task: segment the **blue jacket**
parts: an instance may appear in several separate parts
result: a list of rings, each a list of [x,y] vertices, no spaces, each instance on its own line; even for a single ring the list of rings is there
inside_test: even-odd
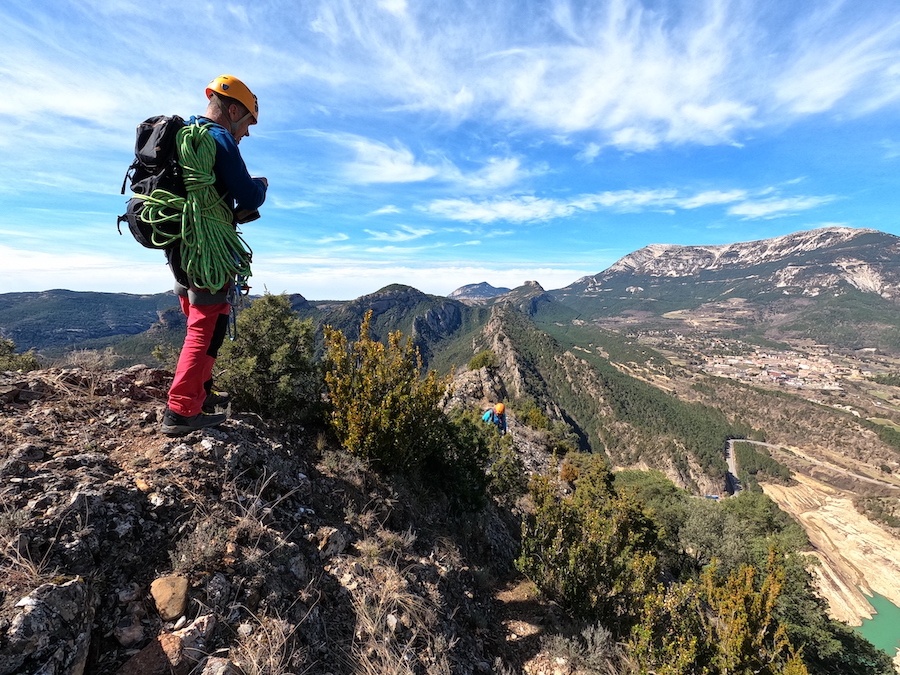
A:
[[[507,427],[505,414],[497,414],[493,409],[489,409],[482,415],[482,420],[487,423],[492,423],[497,427],[501,434],[505,434],[507,430]]]
[[[266,186],[261,179],[251,177],[240,153],[238,145],[231,133],[222,126],[202,116],[192,116],[188,123],[198,122],[211,124],[209,131],[216,143],[216,158],[214,166],[217,191],[227,199],[232,210],[258,209],[266,199]]]

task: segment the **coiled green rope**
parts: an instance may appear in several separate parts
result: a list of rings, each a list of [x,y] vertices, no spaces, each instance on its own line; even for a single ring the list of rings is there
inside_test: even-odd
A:
[[[237,277],[246,278],[251,275],[250,265],[252,252],[234,228],[232,211],[215,189],[215,175],[213,169],[216,152],[216,142],[208,130],[210,124],[190,124],[179,130],[177,138],[177,157],[182,169],[187,196],[183,198],[169,191],[157,189],[144,198],[145,204],[141,218],[153,227],[152,241],[156,246],[165,247],[179,244],[182,266],[193,286],[213,292],[222,290]],[[180,227],[172,234],[171,224],[180,220]]]

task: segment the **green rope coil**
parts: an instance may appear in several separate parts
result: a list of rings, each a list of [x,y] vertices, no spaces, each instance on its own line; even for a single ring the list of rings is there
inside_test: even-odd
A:
[[[213,292],[223,289],[238,276],[246,278],[251,275],[250,264],[252,253],[234,227],[232,210],[215,188],[215,175],[213,169],[216,152],[216,142],[208,130],[210,124],[190,124],[179,130],[177,138],[177,157],[183,173],[187,196],[183,198],[168,191],[157,189],[144,198],[145,204],[140,217],[153,228],[152,240],[155,246],[166,247],[179,244],[182,266],[193,286]],[[179,222],[181,226],[172,234],[172,224]]]

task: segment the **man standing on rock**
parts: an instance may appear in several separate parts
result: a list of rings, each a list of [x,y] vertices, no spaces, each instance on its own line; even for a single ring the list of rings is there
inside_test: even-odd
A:
[[[217,426],[227,419],[227,414],[213,411],[227,403],[227,395],[212,393],[212,373],[215,360],[226,335],[231,307],[228,301],[228,293],[234,282],[228,279],[220,288],[205,288],[198,285],[194,274],[182,260],[182,247],[175,245],[166,249],[167,260],[175,278],[175,292],[179,297],[182,310],[187,318],[187,333],[180,353],[161,426],[162,433],[171,436],[179,436],[201,428]],[[265,199],[268,185],[267,179],[250,177],[238,147],[242,138],[249,135],[249,127],[258,121],[258,99],[242,81],[232,75],[221,75],[210,82],[205,91],[208,101],[205,114],[190,118],[188,124],[205,126],[215,142],[215,155],[213,169],[215,190],[234,215],[233,224],[253,219]],[[197,245],[202,249],[205,243],[201,242]]]

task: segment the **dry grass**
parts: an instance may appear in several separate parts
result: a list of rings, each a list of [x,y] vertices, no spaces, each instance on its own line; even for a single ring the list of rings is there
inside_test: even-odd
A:
[[[637,672],[636,665],[630,662],[621,646],[617,644],[609,630],[599,624],[585,628],[580,635],[569,637],[558,635],[552,635],[542,640],[542,648],[551,656],[565,659],[570,666],[581,672],[595,673],[597,675],[625,675]]]
[[[286,675],[294,672],[293,665],[299,660],[303,660],[304,655],[294,650],[294,636],[297,626],[279,617],[259,617],[251,614],[253,621],[239,625],[237,643],[232,652],[232,657],[245,675]]]
[[[402,557],[412,546],[416,540],[416,534],[410,529],[400,533],[380,528],[374,534],[356,543],[355,546],[363,562],[368,563],[371,567],[382,562],[397,564]]]
[[[383,675],[388,673],[405,674],[414,673],[419,653],[431,651],[426,647],[434,641],[433,628],[436,621],[435,613],[426,600],[411,591],[403,574],[393,566],[378,566],[372,570],[372,583],[362,585],[352,598],[356,619],[355,639],[353,647],[354,672],[366,675]]]
[[[170,475],[170,479],[181,489],[183,496],[194,504],[194,517],[181,528],[186,530],[192,523],[196,523],[191,531],[175,545],[170,557],[174,570],[187,571],[198,569],[215,569],[222,561],[229,543],[242,548],[245,561],[252,566],[261,564],[264,559],[287,544],[294,530],[283,535],[273,524],[274,512],[278,506],[295,494],[297,489],[292,489],[270,501],[263,497],[269,491],[278,474],[273,473],[263,475],[252,483],[248,491],[238,486],[241,475],[223,478],[220,490],[221,499],[210,506],[208,501],[198,498],[176,475]]]
[[[53,546],[57,540],[62,523],[57,528],[56,534],[50,540],[43,555],[38,555],[31,550],[30,543],[23,531],[25,520],[24,511],[4,506],[0,514],[0,575],[9,586],[35,588],[54,576],[57,570],[50,567],[50,558]]]

